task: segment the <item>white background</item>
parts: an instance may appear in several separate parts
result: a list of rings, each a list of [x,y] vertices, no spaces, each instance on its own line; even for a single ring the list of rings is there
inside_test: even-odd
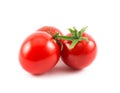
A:
[[[119,39],[120,33],[119,35],[120,29],[120,5],[119,0],[0,0],[0,93],[110,93],[120,93],[120,43]],[[68,33],[67,28],[74,26],[80,28],[87,25],[88,26],[87,33],[91,34],[95,39],[97,43],[98,47],[98,53],[96,58],[93,63],[88,67],[81,71],[71,71],[61,62],[51,71],[43,75],[39,76],[33,76],[28,73],[22,69],[19,63],[18,58],[19,49],[24,39],[30,34],[36,31],[40,27],[45,25],[49,25],[54,26],[60,29],[64,34]]]

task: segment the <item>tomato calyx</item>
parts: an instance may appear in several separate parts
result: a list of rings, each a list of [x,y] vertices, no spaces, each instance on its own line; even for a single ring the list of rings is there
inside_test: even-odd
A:
[[[56,33],[53,37],[54,40],[59,44],[61,44],[61,42],[60,42],[58,37],[60,37],[62,36],[58,33]]]
[[[72,36],[60,36],[59,33],[56,33],[54,36],[54,38],[57,42],[58,39],[67,40],[71,41],[72,42],[70,46],[70,49],[73,49],[76,45],[77,43],[78,45],[78,42],[85,40],[88,42],[89,41],[87,37],[82,36],[82,35],[86,30],[88,26],[86,26],[80,29],[82,30],[78,31],[75,27],[67,29],[70,31],[70,32]]]

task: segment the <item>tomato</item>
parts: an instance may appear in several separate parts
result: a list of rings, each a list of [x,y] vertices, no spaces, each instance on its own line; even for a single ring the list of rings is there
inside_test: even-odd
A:
[[[28,72],[32,74],[41,74],[46,72],[50,70],[55,66],[59,59],[60,55],[60,50],[58,45],[54,39],[53,40],[52,36],[47,33],[43,32],[38,32],[34,33],[28,36],[23,43],[20,49],[19,58],[20,63],[23,68],[24,69]]]
[[[36,31],[43,31],[48,33],[53,36],[57,33],[60,33],[58,34],[63,35],[61,31],[57,28],[52,26],[44,26],[40,28]]]
[[[52,26],[44,26],[40,28],[36,31],[48,32],[46,33],[50,34],[55,40],[54,36],[56,35],[57,32],[61,37],[63,35],[61,31],[57,28]],[[56,39],[56,40],[58,44],[60,49],[62,49],[62,43],[61,45],[62,40],[60,39]]]
[[[83,33],[82,36],[83,37],[88,39],[88,41],[84,40],[78,41],[74,47],[72,49],[70,48],[71,46],[72,41],[68,40],[64,40],[63,45],[63,50],[61,52],[61,58],[65,64],[74,69],[81,69],[86,67],[92,63],[96,56],[97,52],[97,46],[95,41],[89,34],[85,33]],[[67,36],[71,36],[72,38],[72,34],[68,34]]]

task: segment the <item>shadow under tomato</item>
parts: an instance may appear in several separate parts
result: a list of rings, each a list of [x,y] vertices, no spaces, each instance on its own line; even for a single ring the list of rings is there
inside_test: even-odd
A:
[[[76,70],[71,68],[66,65],[60,60],[56,66],[48,72],[40,75],[34,75],[32,76],[45,77],[58,76],[65,76],[73,74],[75,74],[83,72],[83,69],[79,70]]]
[[[59,64],[57,64],[55,68],[54,68],[46,74],[57,74],[55,75],[60,74],[62,75],[63,74],[70,74],[75,73],[80,71],[72,69],[64,64],[65,63],[59,62]]]

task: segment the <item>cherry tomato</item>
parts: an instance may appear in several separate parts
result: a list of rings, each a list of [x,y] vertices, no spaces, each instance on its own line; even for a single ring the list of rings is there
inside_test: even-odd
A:
[[[52,37],[52,36],[47,33],[43,32],[37,32],[35,33],[34,33],[27,37],[23,43],[20,50],[19,56],[19,60],[22,67],[28,72],[32,74],[41,74],[46,72],[50,70],[55,66],[59,59],[60,55],[60,50],[58,44],[56,42]]]
[[[48,33],[53,36],[57,33],[60,33],[58,34],[63,35],[61,31],[57,28],[52,26],[44,26],[40,28],[36,31],[43,31]]]
[[[57,34],[55,33],[59,33],[60,37],[61,36],[63,35],[61,31],[57,28],[52,26],[44,26],[40,28],[36,31],[40,31],[47,32],[49,34],[55,39],[54,36]],[[61,45],[62,40],[60,39],[56,39],[56,40],[58,44],[60,49],[62,49],[62,43]]]
[[[78,42],[72,49],[70,48],[72,41],[68,40],[64,40],[63,45],[63,50],[61,52],[61,58],[65,64],[66,64],[70,67],[74,69],[81,69],[86,67],[92,63],[96,56],[97,50],[96,42],[94,40],[91,36],[86,33],[84,33],[83,32],[82,37],[87,38],[88,38],[89,41],[84,40],[78,41]],[[69,36],[73,36],[70,34],[66,35]]]

